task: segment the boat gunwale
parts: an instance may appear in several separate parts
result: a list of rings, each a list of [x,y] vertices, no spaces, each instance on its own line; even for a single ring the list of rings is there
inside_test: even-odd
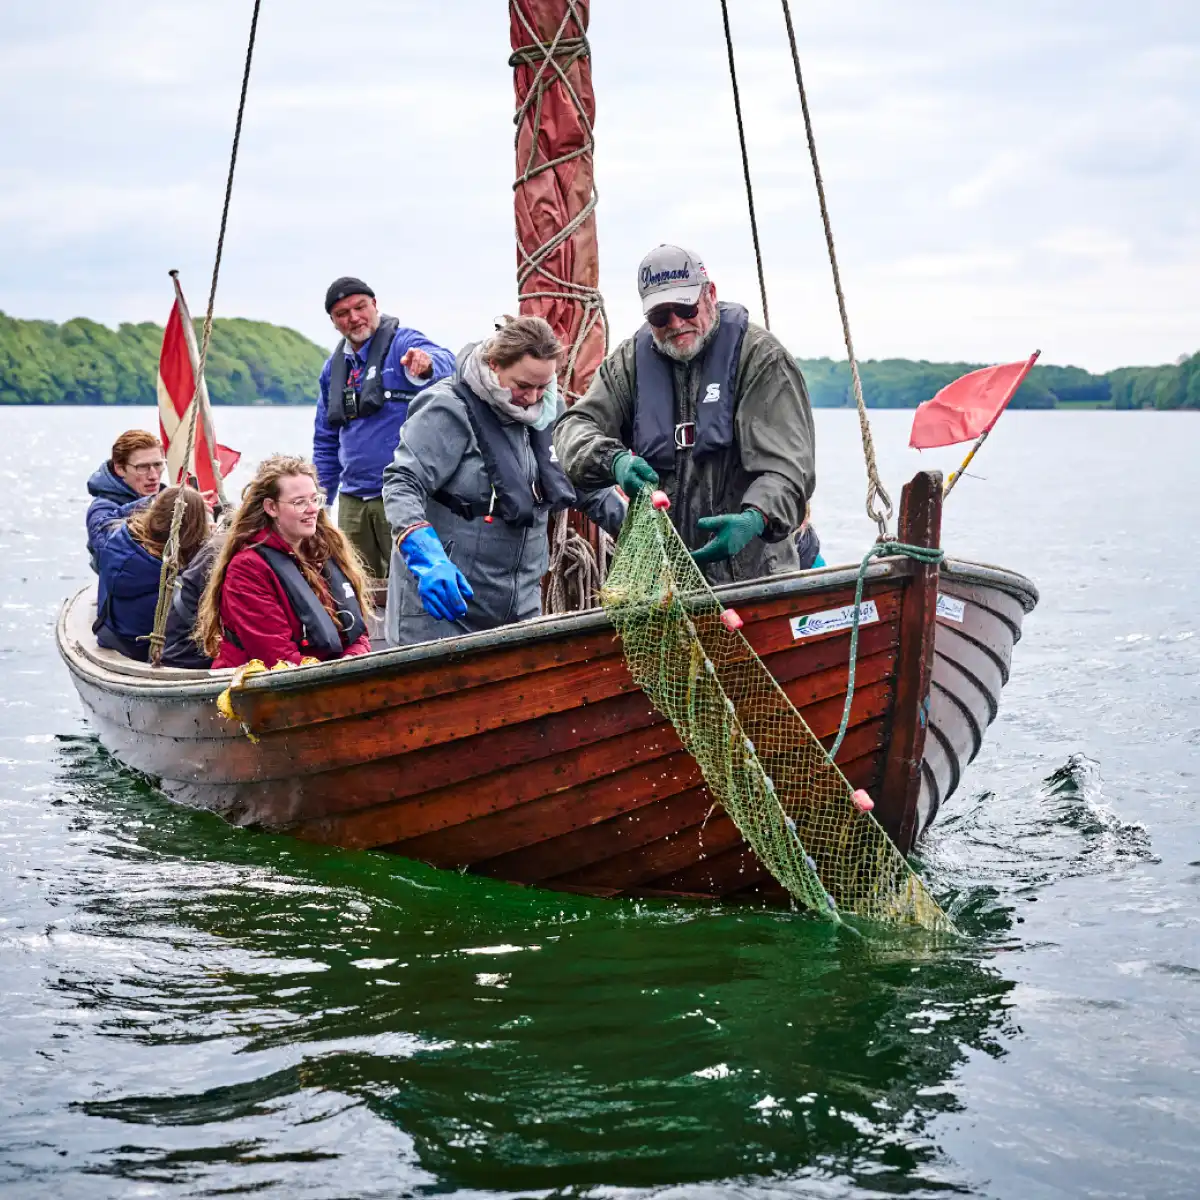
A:
[[[574,635],[591,633],[612,627],[602,608],[575,613],[545,616],[491,630],[402,647],[391,647],[360,656],[253,676],[241,686],[246,692],[306,690],[359,677],[369,677],[435,661],[468,658],[494,650],[536,645]],[[92,584],[63,601],[56,624],[56,643],[71,672],[110,693],[159,699],[165,702],[210,699],[225,689],[233,675],[233,669],[188,673],[189,677],[164,679],[155,667],[130,661],[117,670],[97,661],[83,645],[67,634],[67,620],[75,605],[96,587]],[[716,587],[715,594],[727,605],[844,589],[856,583],[859,567],[841,566],[791,573]],[[1015,572],[993,566],[948,559],[942,565],[951,581],[994,587],[1015,597],[1029,613],[1037,602],[1037,591],[1032,582]],[[902,580],[912,573],[911,561],[902,557],[888,557],[874,561],[865,572],[868,583]]]

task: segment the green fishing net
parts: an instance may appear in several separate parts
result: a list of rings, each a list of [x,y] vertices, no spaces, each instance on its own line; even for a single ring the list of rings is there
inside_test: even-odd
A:
[[[852,788],[741,632],[724,624],[722,608],[664,510],[654,508],[647,488],[632,502],[600,600],[619,633],[630,673],[658,710],[672,722],[685,749],[696,759],[710,793],[724,808],[763,864],[798,903],[831,920],[845,915],[952,932],[952,924],[873,816],[854,805]]]

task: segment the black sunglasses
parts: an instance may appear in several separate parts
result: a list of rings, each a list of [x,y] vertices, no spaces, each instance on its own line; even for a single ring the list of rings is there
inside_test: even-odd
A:
[[[699,304],[688,305],[675,303],[657,306],[648,313],[646,318],[649,324],[656,328],[665,328],[673,315],[684,321],[695,319],[699,310]]]

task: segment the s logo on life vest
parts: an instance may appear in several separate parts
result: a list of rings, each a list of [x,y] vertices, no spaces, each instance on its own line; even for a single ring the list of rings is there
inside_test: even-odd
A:
[[[720,383],[710,383],[707,387],[702,403],[719,403],[720,399]]]

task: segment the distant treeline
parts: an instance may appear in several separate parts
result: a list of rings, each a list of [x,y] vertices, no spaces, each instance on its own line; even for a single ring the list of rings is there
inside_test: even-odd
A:
[[[116,330],[80,317],[60,325],[47,321],[15,319],[0,313],[0,404],[123,405],[157,405],[156,378],[163,328],[152,323],[123,324]],[[299,404],[315,402],[317,378],[328,352],[293,330],[263,322],[240,319],[216,319],[205,370],[210,396],[215,404]]]
[[[1012,408],[1115,408],[1200,409],[1200,353],[1178,364],[1155,367],[1124,367],[1099,376],[1077,367],[1035,366],[1012,401]],[[860,363],[864,396],[870,408],[911,408],[928,399],[952,380],[985,364],[928,362],[893,359]],[[812,404],[818,407],[842,407],[852,403],[849,364],[824,358],[799,360],[809,387]]]
[[[163,328],[152,323],[122,324],[116,331],[81,317],[59,325],[52,322],[11,318],[0,312],[0,404],[156,405],[156,375]],[[216,319],[205,374],[215,404],[307,404],[315,401],[316,380],[328,352],[292,329],[246,319]],[[1011,404],[1017,408],[1113,407],[1117,408],[1200,409],[1200,357],[1199,353],[1174,366],[1121,368],[1100,376],[1075,367],[1036,366]],[[861,363],[864,392],[870,408],[913,408],[959,376],[983,365],[890,359]],[[824,358],[800,360],[815,407],[842,407],[851,403],[849,364]]]

